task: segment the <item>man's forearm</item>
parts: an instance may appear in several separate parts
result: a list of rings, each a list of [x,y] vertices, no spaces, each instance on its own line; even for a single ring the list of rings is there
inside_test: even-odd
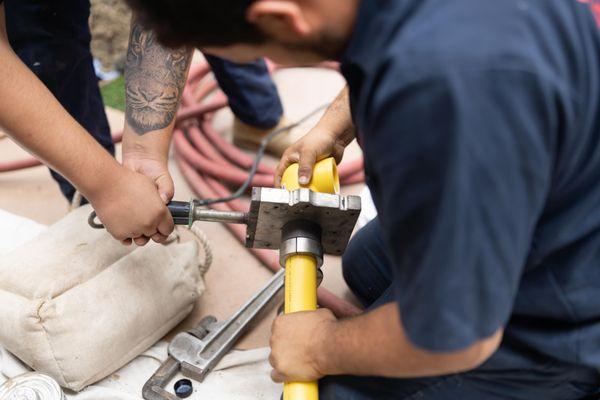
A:
[[[478,342],[463,350],[447,353],[432,353],[418,348],[410,342],[401,324],[396,304],[390,303],[363,315],[334,323],[316,339],[315,352],[320,372],[326,375],[362,375],[394,377],[403,378],[442,375],[473,369],[487,359],[496,349],[502,337],[501,329],[491,337]]]
[[[63,175],[75,185],[84,195],[88,196],[119,167],[116,161],[69,115],[37,77],[24,65],[10,47],[5,32],[3,7],[0,8],[0,126],[20,144]]]
[[[126,98],[126,123],[125,130],[126,140],[133,146],[140,144],[145,145],[149,144],[166,153],[169,145],[174,120],[185,83],[192,55],[192,50],[187,48],[179,49],[168,49],[159,44],[153,32],[144,30],[133,17],[131,28],[130,39],[125,70]]]
[[[347,85],[338,95],[327,109],[323,116],[318,122],[317,127],[329,132],[333,133],[343,146],[348,145],[355,137],[355,127],[352,119],[349,100],[349,90]]]

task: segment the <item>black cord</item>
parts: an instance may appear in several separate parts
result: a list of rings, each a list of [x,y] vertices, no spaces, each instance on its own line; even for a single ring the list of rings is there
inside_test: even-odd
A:
[[[318,113],[327,108],[329,104],[326,104],[318,107],[297,121],[288,125],[277,129],[270,133],[262,139],[253,163],[248,173],[248,177],[238,189],[231,195],[226,197],[210,199],[200,199],[194,200],[195,205],[200,206],[205,206],[218,203],[228,202],[242,197],[250,185],[257,171],[260,162],[264,156],[267,146],[275,137],[300,125]]]

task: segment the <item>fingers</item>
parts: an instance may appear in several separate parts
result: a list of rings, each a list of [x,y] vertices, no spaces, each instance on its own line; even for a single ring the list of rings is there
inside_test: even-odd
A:
[[[281,373],[277,370],[277,362],[275,357],[273,353],[273,351],[271,351],[268,361],[273,368],[270,375],[272,380],[277,383],[281,383],[284,382],[286,377]]]
[[[273,369],[271,372],[271,379],[276,383],[281,383],[285,382],[285,377],[281,374],[275,370]]]
[[[158,233],[166,237],[169,236],[174,229],[174,224],[173,219],[170,213],[166,207],[164,207],[164,209],[163,214],[157,227],[157,233]]]
[[[314,166],[317,160],[317,154],[311,150],[301,151],[299,159],[298,182],[302,185],[308,185],[311,180]]]
[[[160,212],[160,221],[146,225],[145,229],[138,233],[134,233],[134,237],[121,240],[123,245],[130,245],[133,243],[138,246],[144,246],[151,240],[158,243],[165,243],[169,235],[174,230],[174,225],[173,220],[167,208],[163,206],[164,210]]]
[[[151,238],[154,242],[162,244],[166,242],[168,237],[159,233],[155,233]]]
[[[299,153],[292,147],[285,151],[279,163],[276,168],[275,175],[275,181],[274,183],[277,188],[281,187],[281,181],[283,174],[288,167],[292,164],[298,162],[299,158]]]
[[[285,152],[276,169],[275,176],[275,187],[281,187],[281,179],[287,167],[294,163],[299,163],[298,178],[298,182],[302,185],[308,185],[312,179],[313,169],[317,159],[317,154],[313,149],[305,148],[298,151],[294,148],[290,148]]]
[[[156,233],[150,237],[142,236],[137,237],[132,239],[126,239],[121,241],[122,245],[129,246],[134,243],[138,246],[143,246],[147,244],[151,240],[155,241],[154,242],[162,244],[166,242],[168,237],[159,233]]]
[[[139,236],[141,237],[134,238],[133,241],[137,246],[143,246],[148,243],[149,239],[150,238],[143,236]]]
[[[156,186],[160,196],[164,203],[166,204],[171,201],[174,195],[174,184],[172,179],[168,173],[165,173],[157,178],[155,181]]]

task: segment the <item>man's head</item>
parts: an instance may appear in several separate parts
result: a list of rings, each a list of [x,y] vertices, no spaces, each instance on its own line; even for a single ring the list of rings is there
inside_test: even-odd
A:
[[[212,54],[237,61],[243,62],[266,56],[280,63],[310,63],[339,57],[352,33],[356,17],[359,0],[159,0],[127,0],[144,26],[156,32],[160,41],[169,46],[193,46]]]

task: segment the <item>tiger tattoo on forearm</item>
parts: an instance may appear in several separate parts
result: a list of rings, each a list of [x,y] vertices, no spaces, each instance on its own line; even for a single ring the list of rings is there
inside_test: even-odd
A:
[[[125,113],[127,122],[137,134],[142,135],[151,131],[163,129],[169,126],[175,117],[179,100],[184,86],[191,57],[191,50],[187,48],[177,49],[169,49],[161,46],[152,32],[144,30],[138,23],[132,20],[129,45],[126,62],[125,75],[126,108]]]

